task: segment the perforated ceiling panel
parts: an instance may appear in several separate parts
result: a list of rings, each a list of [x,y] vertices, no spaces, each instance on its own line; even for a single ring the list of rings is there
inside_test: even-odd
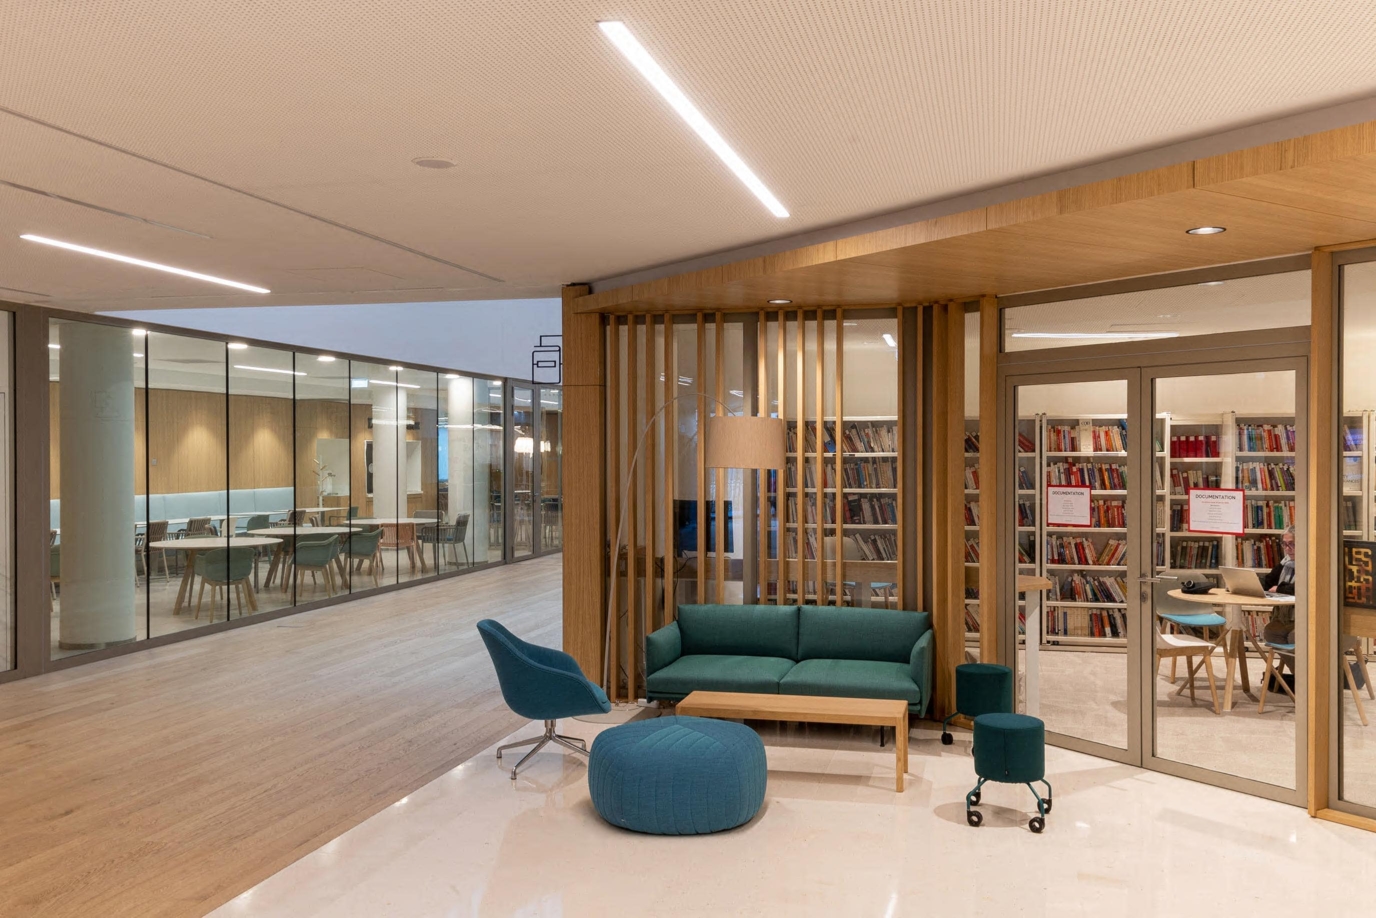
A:
[[[201,233],[205,239],[0,186],[0,284],[88,308],[492,297],[602,277],[815,228],[1371,93],[1376,89],[1376,4],[1368,0],[1210,0],[911,2],[680,2],[336,0],[225,3],[221,0],[11,0],[0,7],[0,178]],[[622,18],[793,214],[783,222],[770,216],[621,60],[594,25],[605,18]],[[265,299],[57,253],[34,254],[17,232],[60,233],[80,241],[268,286],[275,294]],[[419,169],[416,157],[449,158],[453,169]]]

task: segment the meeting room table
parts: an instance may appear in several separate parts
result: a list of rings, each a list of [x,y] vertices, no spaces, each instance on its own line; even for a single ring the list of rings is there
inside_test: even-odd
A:
[[[196,556],[201,552],[222,548],[244,547],[249,548],[259,548],[280,544],[281,538],[247,535],[233,537],[209,536],[159,540],[147,544],[147,548],[156,551],[172,551],[183,552],[186,556],[173,612],[179,615],[189,600],[194,584]]]
[[[1246,663],[1246,650],[1249,637],[1243,618],[1243,607],[1261,607],[1270,608],[1295,605],[1295,596],[1258,596],[1235,593],[1222,588],[1213,588],[1206,594],[1190,594],[1178,589],[1170,590],[1168,595],[1182,601],[1222,607],[1225,624],[1218,644],[1224,651],[1226,670],[1223,711],[1231,712],[1235,672],[1239,670],[1244,693],[1251,694],[1250,676]],[[1254,646],[1257,652],[1264,655],[1262,648]]]
[[[352,523],[367,526],[381,526],[384,530],[384,540],[389,548],[406,549],[411,572],[415,572],[418,555],[422,573],[428,572],[424,551],[418,551],[417,526],[440,525],[442,521],[432,518],[363,518],[353,520]],[[392,538],[387,538],[387,530],[391,530]]]
[[[289,581],[287,571],[290,565],[290,558],[294,551],[296,541],[303,536],[327,536],[334,535],[343,536],[359,530],[361,526],[355,524],[348,526],[288,526],[249,530],[249,536],[275,536],[278,544],[274,551],[264,585],[270,588],[276,575],[280,573],[282,591],[287,592]],[[347,577],[347,565],[343,558],[344,552],[340,552],[335,559],[336,567],[342,577]]]

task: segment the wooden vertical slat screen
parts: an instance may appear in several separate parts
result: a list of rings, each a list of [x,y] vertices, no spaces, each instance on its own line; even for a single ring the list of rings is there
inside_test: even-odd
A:
[[[965,370],[965,314],[964,303],[947,304],[948,377],[944,380],[946,427],[943,439],[933,444],[933,450],[944,450],[947,457],[945,478],[933,486],[951,496],[954,503],[945,515],[947,587],[943,602],[939,602],[933,614],[942,626],[937,632],[936,656],[939,677],[944,677],[949,693],[944,697],[937,695],[947,713],[955,709],[955,667],[964,661],[965,624],[964,617],[964,461],[963,457],[965,404],[964,392]]]
[[[780,470],[776,483],[775,498],[775,511],[777,534],[777,559],[775,569],[776,581],[775,604],[788,604],[788,580],[789,568],[788,557],[789,535],[786,523],[787,479],[785,470]],[[787,313],[781,308],[776,315],[776,391],[778,406],[778,418],[787,419],[786,374],[786,349]]]
[[[979,538],[979,582],[980,662],[1000,663],[999,612],[1002,606],[998,588],[1000,555],[998,537],[1000,494],[997,480],[997,458],[1000,441],[998,423],[997,361],[1000,345],[1000,326],[997,298],[985,297],[980,301],[979,432],[979,451],[978,460],[980,525]]]
[[[814,587],[817,605],[831,604],[825,576],[826,536],[824,509],[825,495],[823,461],[825,418],[823,385],[824,377],[824,334],[822,309],[815,311],[814,330],[815,367],[814,376],[815,430],[815,450],[813,458],[817,548],[815,562],[816,579]],[[839,555],[839,541],[837,547]]]
[[[940,605],[949,588],[949,567],[943,562],[948,550],[946,528],[940,523],[952,513],[952,494],[939,483],[947,478],[948,453],[941,445],[947,432],[944,402],[939,396],[933,398],[930,450],[932,491],[931,590],[933,625],[937,652],[944,647],[944,617],[940,611]],[[930,306],[932,335],[931,350],[931,366],[932,380],[951,380],[945,303]],[[946,678],[945,669],[939,666],[934,678],[934,699],[939,709],[937,713],[942,717],[950,711],[954,693],[953,681]]]
[[[697,549],[696,564],[696,585],[695,602],[703,602],[706,597],[706,568],[707,564],[706,521],[706,506],[705,435],[707,399],[701,395],[697,400],[697,417],[696,520]],[[699,312],[696,325],[696,365],[694,383],[697,393],[705,393],[705,364],[705,316]]]
[[[843,429],[844,411],[843,388],[844,318],[843,310],[837,309],[835,315],[833,405],[834,425],[834,491],[836,552],[835,565],[835,587],[837,605],[844,602],[844,509],[845,505],[843,472],[844,454],[844,433]],[[856,588],[869,592],[871,588],[868,583],[858,583]]]
[[[806,542],[803,465],[803,458],[805,454],[805,325],[805,312],[799,308],[796,313],[795,348],[795,373],[794,448],[793,455],[795,494],[793,535],[795,542],[795,556],[794,573],[796,577],[796,596],[799,603],[806,602],[805,570]]]
[[[644,634],[657,627],[656,582],[657,578],[656,499],[659,464],[657,460],[658,450],[657,431],[652,430],[645,436],[641,466],[644,471],[643,481],[644,547],[644,603],[646,628],[640,636],[643,643]],[[644,414],[648,425],[658,409],[657,385],[655,335],[662,318],[647,316],[645,331],[645,362],[644,377],[645,395]]]
[[[639,659],[637,633],[639,568],[637,563],[641,512],[636,497],[640,492],[639,484],[643,475],[643,466],[637,465],[627,490],[629,513],[626,541],[627,549],[627,592],[626,665],[627,701],[637,698],[637,667]],[[629,453],[633,455],[640,432],[643,427],[639,414],[640,366],[638,357],[641,322],[633,315],[628,324],[627,381],[627,440]]]
[[[761,603],[767,601],[767,586],[769,582],[768,509],[768,487],[770,471],[766,470],[757,470],[758,484],[757,496],[758,514],[757,573],[758,594],[754,601]],[[766,314],[762,309],[758,315],[756,334],[757,374],[757,416],[769,417],[769,394],[766,351],[767,347],[767,323]]]
[[[609,338],[607,401],[607,467],[608,520],[612,538],[616,537],[622,510],[622,493],[620,408],[622,403],[621,390],[621,362],[620,358],[623,323],[619,317],[613,317]],[[609,568],[614,612],[608,625],[607,658],[605,665],[610,673],[609,691],[614,700],[622,700],[620,670],[620,611],[623,605],[621,592],[620,557],[610,558]]]

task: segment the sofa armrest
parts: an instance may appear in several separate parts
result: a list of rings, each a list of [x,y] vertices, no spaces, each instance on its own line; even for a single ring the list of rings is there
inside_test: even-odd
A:
[[[918,712],[918,716],[925,716],[931,703],[932,681],[933,632],[929,629],[917,640],[910,654],[910,676],[919,687],[921,694],[921,708]]]
[[[649,635],[646,639],[646,676],[651,675],[677,660],[682,655],[682,643],[680,627],[677,620]]]

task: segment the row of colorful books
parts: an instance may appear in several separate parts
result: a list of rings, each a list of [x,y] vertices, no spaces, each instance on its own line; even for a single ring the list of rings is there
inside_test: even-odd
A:
[[[1127,631],[1126,610],[1115,609],[1063,608],[1047,609],[1045,617],[1047,638],[1066,637],[1123,638]]]
[[[1108,539],[1102,547],[1096,545],[1092,539],[1082,536],[1048,536],[1046,540],[1046,563],[1057,564],[1078,564],[1100,566],[1124,564],[1127,553],[1127,542],[1122,539]]]
[[[1120,463],[1097,463],[1053,462],[1046,465],[1046,484],[1051,485],[1072,485],[1087,486],[1100,490],[1126,490],[1127,475],[1125,465]]]
[[[1218,540],[1204,540],[1172,540],[1171,567],[1179,569],[1215,569],[1219,567],[1221,544]]]
[[[1295,491],[1295,480],[1294,466],[1287,463],[1244,462],[1235,465],[1235,480],[1239,486],[1248,491]]]
[[[1052,585],[1050,592],[1054,599],[1072,602],[1126,603],[1126,583],[1123,577],[1094,576],[1074,572],[1067,574],[1049,574]]]
[[[1127,443],[1126,420],[1112,425],[1049,425],[1045,431],[1045,441],[1047,452],[1125,452]]]
[[[1218,435],[1173,435],[1170,439],[1170,451],[1169,455],[1173,458],[1208,458],[1221,456]]]
[[[857,489],[874,488],[897,488],[896,469],[894,460],[876,459],[858,459],[844,464],[841,477],[844,487]],[[834,462],[823,462],[822,474],[823,488],[829,490],[835,488],[835,477]],[[816,489],[816,471],[814,463],[802,463],[804,488]],[[789,490],[797,487],[797,465],[790,464],[786,470],[786,486]]]
[[[1172,467],[1170,476],[1171,480],[1171,494],[1181,495],[1193,488],[1216,488],[1221,487],[1221,475],[1200,469],[1183,469],[1176,467]]]
[[[1239,424],[1236,429],[1237,437],[1237,451],[1242,452],[1296,452],[1297,437],[1295,424]]]

